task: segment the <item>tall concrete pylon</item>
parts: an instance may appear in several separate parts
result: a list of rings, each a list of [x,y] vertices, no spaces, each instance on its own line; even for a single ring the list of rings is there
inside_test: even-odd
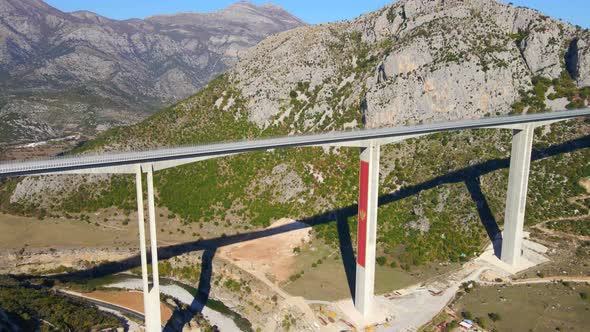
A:
[[[138,218],[140,250],[142,269],[143,295],[144,300],[145,326],[147,332],[152,332],[161,331],[160,295],[159,286],[158,260],[156,231],[155,208],[153,181],[153,165],[142,166],[136,165],[136,190],[137,196]],[[142,172],[147,172],[148,202],[148,209],[152,264],[152,285],[150,289],[148,276],[147,257],[144,217],[144,208],[142,178]]]
[[[380,145],[374,142],[370,142],[368,147],[362,148],[360,156],[359,197],[358,204],[357,257],[355,291],[354,304],[356,309],[365,317],[371,312],[374,298],[375,268],[378,197],[379,177]]]
[[[522,254],[523,233],[529,175],[533,140],[535,127],[532,125],[525,125],[522,129],[514,130],[513,135],[506,206],[504,227],[501,256],[502,261],[510,265],[516,265]]]

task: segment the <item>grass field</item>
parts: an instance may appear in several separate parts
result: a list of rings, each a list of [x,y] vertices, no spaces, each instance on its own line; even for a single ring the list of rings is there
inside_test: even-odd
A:
[[[318,245],[312,249],[306,248],[298,255],[294,269],[299,273],[304,272],[296,280],[283,283],[282,288],[292,295],[304,297],[309,300],[331,301],[349,298],[351,295],[340,251],[335,252],[325,245]],[[402,269],[376,265],[376,273],[375,290],[376,294],[382,294],[415,284],[446,272],[452,267],[440,267],[434,264],[415,267],[409,272]],[[356,273],[353,268],[352,273]]]
[[[479,317],[484,319],[484,327],[489,330],[510,331],[587,331],[590,324],[590,300],[582,298],[581,293],[590,294],[590,285],[586,284],[541,284],[503,287],[499,286],[489,287],[478,287],[470,293],[464,295],[451,306],[457,313],[469,311],[473,318]],[[489,317],[490,313],[498,314],[501,319],[494,322]]]
[[[127,229],[121,230],[98,227],[92,224],[76,220],[50,219],[46,219],[42,221],[32,218],[0,214],[0,248],[11,249],[20,248],[26,245],[37,248],[56,247],[94,247],[118,245],[123,242],[132,242],[134,245],[137,241],[135,233],[135,229]]]
[[[120,215],[115,217],[111,211],[93,214],[91,222],[79,220],[59,218],[46,218],[42,220],[34,218],[10,215],[0,213],[0,249],[18,249],[26,246],[32,248],[89,247],[138,247],[138,227],[136,218],[133,213],[127,222],[122,221],[127,217]],[[176,220],[168,220],[164,217],[157,217],[158,241],[161,246],[198,240],[198,236],[192,234],[196,231],[196,226],[183,226]],[[212,236],[208,234],[204,234],[205,237]]]

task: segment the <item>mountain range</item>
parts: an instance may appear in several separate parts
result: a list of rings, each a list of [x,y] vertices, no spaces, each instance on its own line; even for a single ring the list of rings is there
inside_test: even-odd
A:
[[[86,11],[64,13],[40,0],[0,0],[0,143],[16,143],[54,138],[74,133],[93,135],[113,126],[133,124],[160,109],[194,94],[212,79],[228,69],[251,47],[270,35],[304,25],[302,21],[274,4],[257,6],[247,2],[239,2],[219,11],[208,13],[183,13],[154,16],[146,19],[114,20]]]

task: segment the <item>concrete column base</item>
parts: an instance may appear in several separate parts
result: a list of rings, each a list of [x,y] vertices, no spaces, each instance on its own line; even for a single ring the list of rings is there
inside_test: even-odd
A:
[[[380,146],[372,141],[367,148],[362,148],[360,158],[359,204],[358,221],[356,281],[355,286],[354,307],[366,318],[373,309],[375,273],[377,220],[378,198],[379,174]]]

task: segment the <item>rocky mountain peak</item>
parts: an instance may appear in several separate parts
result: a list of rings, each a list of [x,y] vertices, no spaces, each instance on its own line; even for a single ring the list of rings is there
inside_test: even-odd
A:
[[[550,80],[559,79],[568,71],[581,87],[590,84],[588,34],[567,23],[549,17],[537,11],[488,0],[402,0],[351,21],[302,28],[269,38],[248,53],[232,72],[248,105],[249,119],[264,128],[282,125],[296,113],[297,124],[291,124],[293,133],[344,126],[349,127],[362,124],[353,110],[360,110],[366,125],[372,127],[489,116],[511,112],[514,103],[520,100],[522,92],[531,88],[534,77],[545,77]],[[561,110],[572,101],[548,102]]]
[[[112,20],[108,18],[90,11],[80,10],[82,11],[77,11],[69,13],[69,15],[85,20],[87,20],[94,21],[100,23],[105,23]]]

